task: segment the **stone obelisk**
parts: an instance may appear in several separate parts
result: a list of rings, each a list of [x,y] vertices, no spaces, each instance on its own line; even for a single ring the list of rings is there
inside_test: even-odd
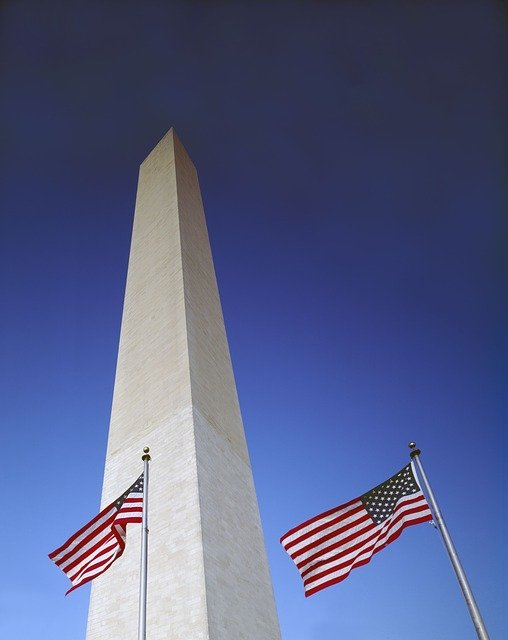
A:
[[[189,157],[171,129],[141,164],[135,212],[105,468],[102,505],[112,502],[140,473],[142,446],[149,445],[152,458],[150,471],[147,636],[150,640],[279,640],[280,634],[252,475],[241,418],[196,171]],[[140,551],[140,527],[129,524],[125,554],[108,571],[93,582],[88,619],[87,640],[136,640]]]

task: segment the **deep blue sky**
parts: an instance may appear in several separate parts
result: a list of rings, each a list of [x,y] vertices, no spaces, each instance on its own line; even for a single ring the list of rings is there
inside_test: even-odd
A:
[[[417,526],[342,583],[305,600],[298,573],[277,542],[281,534],[301,521],[367,490],[407,463],[407,441],[416,439],[493,639],[508,634],[505,610],[507,354],[506,327],[507,198],[503,180],[506,173],[506,10],[497,2],[3,2],[1,9],[1,126],[0,326],[2,434],[5,484],[0,595],[0,637],[61,640],[84,639],[89,587],[62,598],[68,582],[45,556],[98,510],[139,162],[173,125],[198,167],[284,640],[472,639],[475,634],[437,533],[428,525]]]

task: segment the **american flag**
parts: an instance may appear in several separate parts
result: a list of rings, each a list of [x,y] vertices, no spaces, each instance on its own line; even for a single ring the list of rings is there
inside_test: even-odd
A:
[[[411,462],[389,479],[363,495],[313,518],[292,529],[282,536],[281,543],[296,565],[302,577],[306,597],[345,579],[353,568],[367,564],[376,553],[398,538],[405,527],[432,520],[432,513],[416,480]]]
[[[126,526],[130,523],[141,523],[143,506],[143,473],[139,478],[116,500],[104,509],[88,523],[73,535],[60,547],[49,554],[49,558],[67,575],[72,584],[66,595],[75,589],[102,574],[123,554],[126,542]]]

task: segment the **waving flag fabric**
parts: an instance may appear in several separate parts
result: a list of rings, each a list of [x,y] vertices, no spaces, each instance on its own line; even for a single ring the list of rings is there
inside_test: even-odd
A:
[[[143,473],[120,497],[104,509],[88,523],[67,540],[61,547],[49,554],[49,558],[67,575],[72,584],[66,595],[78,587],[86,583],[105,572],[124,552],[126,541],[126,526],[130,523],[141,523],[143,507]]]
[[[368,563],[373,555],[395,540],[405,527],[432,520],[432,513],[416,480],[412,465],[408,464],[388,480],[357,498],[317,516],[288,531],[281,539],[281,543],[296,565],[303,579],[305,595],[309,596],[329,586],[344,580],[354,568]]]

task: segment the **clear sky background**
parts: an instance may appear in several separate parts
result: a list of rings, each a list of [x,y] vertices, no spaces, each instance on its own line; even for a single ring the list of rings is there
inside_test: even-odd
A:
[[[1,181],[0,266],[1,428],[5,494],[1,527],[0,638],[79,640],[85,636],[89,586],[63,597],[68,581],[45,555],[98,511],[139,163],[170,126],[174,126],[198,169],[284,640],[462,640],[476,636],[437,532],[429,524],[415,527],[342,583],[305,600],[299,574],[278,543],[280,535],[303,520],[371,489],[408,462],[407,442],[415,438],[492,637],[506,637],[506,558],[507,278],[506,140],[507,14],[502,2],[3,2],[1,6]],[[138,532],[130,530],[130,544],[138,544]]]

